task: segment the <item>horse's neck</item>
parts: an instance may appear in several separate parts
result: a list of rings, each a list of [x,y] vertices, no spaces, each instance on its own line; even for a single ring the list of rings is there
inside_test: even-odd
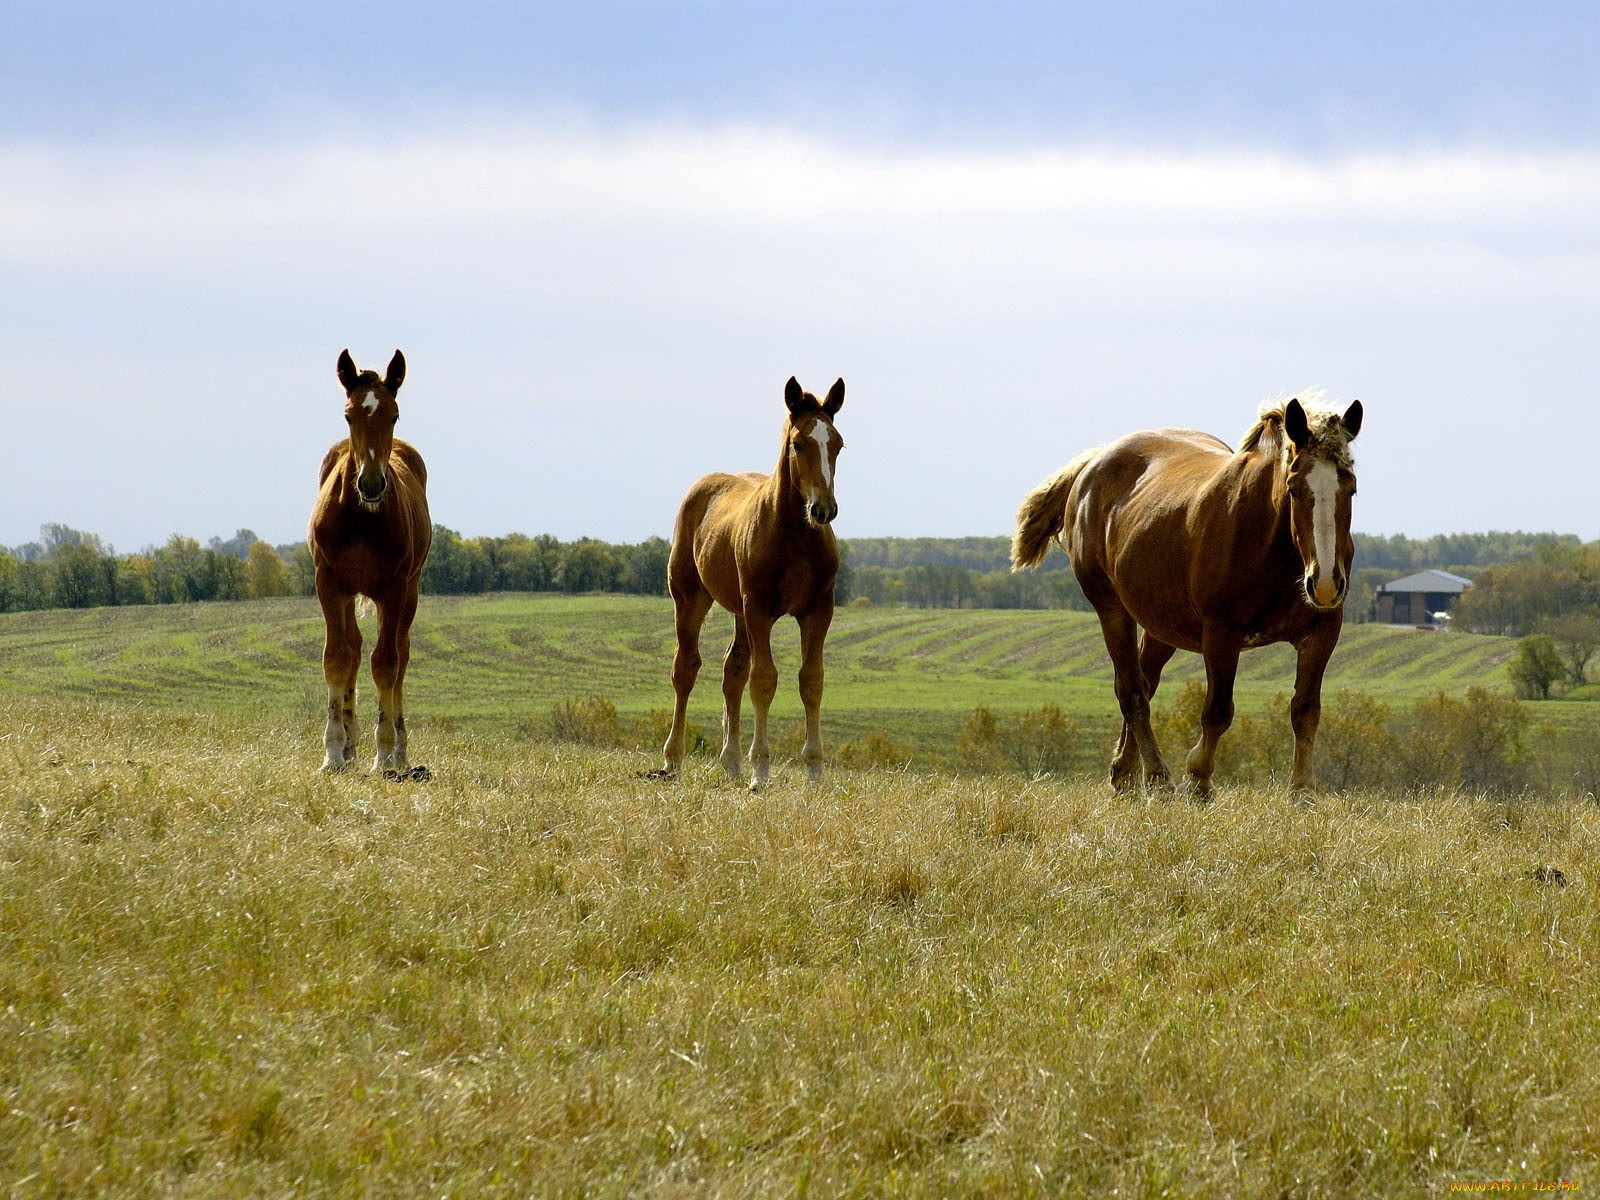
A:
[[[803,501],[793,479],[786,440],[777,465],[760,490],[760,503],[764,514],[776,525],[783,528],[797,527],[803,529],[806,525]]]
[[[1243,476],[1239,492],[1243,506],[1236,524],[1243,539],[1256,548],[1255,556],[1264,561],[1284,553],[1295,554],[1291,533],[1288,494],[1281,455],[1275,448],[1252,457],[1242,465]]]

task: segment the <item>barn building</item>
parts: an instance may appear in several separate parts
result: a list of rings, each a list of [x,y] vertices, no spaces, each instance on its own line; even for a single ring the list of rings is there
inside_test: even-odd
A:
[[[1434,624],[1433,613],[1449,613],[1462,593],[1473,585],[1470,579],[1437,569],[1429,569],[1377,586],[1378,621],[1385,623],[1411,625]]]

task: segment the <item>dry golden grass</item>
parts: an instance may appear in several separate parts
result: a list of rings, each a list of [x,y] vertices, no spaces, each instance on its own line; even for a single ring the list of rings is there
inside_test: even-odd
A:
[[[1600,1146],[1600,892],[1586,876],[1600,846],[1600,809],[1592,804],[1333,796],[1302,806],[1277,793],[1223,790],[1212,805],[1109,797],[1101,787],[860,771],[807,791],[792,766],[760,797],[724,786],[705,765],[675,786],[635,778],[653,758],[466,737],[420,723],[412,754],[435,772],[423,785],[318,775],[318,729],[0,694],[0,1180],[14,1196],[106,1194],[515,1195],[1326,1195],[1447,1193],[1452,1179],[1576,1180],[1593,1187]]]

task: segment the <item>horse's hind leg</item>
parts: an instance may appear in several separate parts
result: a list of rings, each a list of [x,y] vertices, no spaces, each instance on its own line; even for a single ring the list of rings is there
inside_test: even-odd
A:
[[[768,713],[777,689],[777,672],[772,658],[770,641],[772,622],[770,618],[753,614],[747,600],[745,607],[751,654],[750,692],[753,712],[753,736],[749,753],[752,772],[750,785],[753,790],[765,787],[770,781],[770,748],[768,740]]]
[[[736,615],[733,635],[724,658],[723,685],[724,707],[723,721],[724,739],[720,761],[727,775],[736,783],[742,781],[740,714],[743,693],[749,678],[751,657],[749,635],[744,619]]]
[[[822,741],[820,727],[820,708],[824,685],[823,646],[833,615],[833,596],[829,595],[823,602],[799,620],[802,658],[799,674],[799,689],[805,712],[806,734],[802,757],[807,769],[809,783],[820,783],[824,777]]]
[[[675,703],[672,724],[663,750],[664,764],[659,773],[663,777],[677,776],[685,751],[688,701],[702,661],[699,649],[699,633],[712,602],[709,592],[696,581],[691,590],[674,587],[676,646],[671,676],[675,695]]]
[[[1138,640],[1138,654],[1140,674],[1144,682],[1146,701],[1152,700],[1159,685],[1163,668],[1175,653],[1175,647],[1151,638],[1147,631],[1141,631]],[[1129,778],[1137,765],[1139,752],[1137,740],[1129,723],[1125,719],[1113,759],[1111,774],[1114,784]]]
[[[1134,769],[1142,757],[1146,783],[1154,787],[1170,783],[1170,776],[1157,744],[1150,721],[1149,691],[1142,666],[1137,626],[1121,602],[1111,599],[1096,604],[1104,638],[1114,671],[1114,687],[1124,722],[1122,735],[1111,766],[1110,782],[1118,791],[1134,786]]]
[[[355,615],[354,597],[319,579],[317,589],[325,620],[326,636],[323,658],[324,672],[329,694],[324,739],[325,757],[321,768],[327,772],[341,770],[353,758],[357,737],[354,717],[355,683],[360,661],[361,636]]]
[[[403,677],[409,658],[409,628],[415,615],[417,600],[415,594],[403,592],[398,596],[390,595],[378,604],[380,628],[370,664],[378,695],[379,713],[375,736],[376,751],[371,770],[405,772],[408,768],[406,751],[403,695]]]

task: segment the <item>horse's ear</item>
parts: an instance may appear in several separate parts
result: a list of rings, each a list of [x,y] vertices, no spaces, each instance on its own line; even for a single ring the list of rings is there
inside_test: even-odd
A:
[[[785,403],[791,415],[798,416],[807,408],[805,393],[795,377],[791,376],[785,386]]]
[[[845,385],[842,377],[837,380],[828,393],[822,407],[824,412],[830,417],[836,415],[844,403]]]
[[[337,377],[341,385],[347,393],[351,392],[355,387],[359,377],[358,372],[348,350],[344,349],[338,358],[336,370]]]
[[[1284,430],[1296,447],[1304,449],[1310,439],[1310,428],[1305,412],[1297,398],[1290,400],[1284,410]]]
[[[1347,409],[1342,418],[1342,422],[1346,428],[1348,437],[1352,439],[1357,436],[1361,427],[1363,415],[1363,409],[1361,401],[1357,398]]]
[[[406,365],[402,352],[397,348],[388,366],[384,380],[385,386],[392,396],[397,393],[405,377]]]

